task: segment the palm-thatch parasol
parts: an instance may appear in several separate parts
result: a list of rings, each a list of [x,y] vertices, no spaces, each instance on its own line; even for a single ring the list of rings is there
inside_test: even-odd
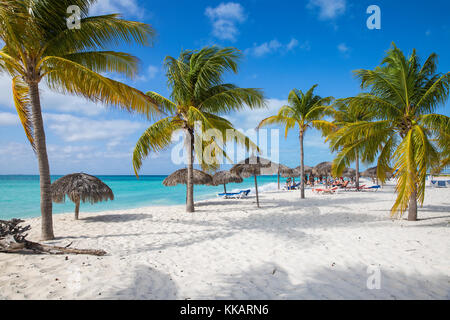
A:
[[[313,176],[313,167],[307,166],[305,164],[304,169],[304,174],[309,176],[309,178],[312,174]],[[296,177],[300,177],[301,175],[301,166],[299,166],[295,168],[296,173],[297,173]]]
[[[306,166],[305,164],[304,169],[304,173],[310,175],[312,174],[313,168],[314,167]],[[295,169],[298,174],[299,177],[301,174],[301,166],[296,167]]]
[[[229,171],[219,171],[214,174],[213,179],[213,184],[215,185],[219,185],[223,184],[224,188],[224,192],[226,193],[226,184],[231,183],[241,183],[243,182],[243,178],[236,174],[234,174]]]
[[[377,167],[375,166],[376,167],[369,168],[362,172],[361,175],[363,177],[375,178],[377,175]]]
[[[332,163],[330,162],[322,162],[317,165],[312,169],[312,173],[317,176],[321,176],[322,177],[327,176],[327,177],[331,175],[332,165]]]
[[[278,189],[280,189],[280,176],[284,178],[287,178],[294,177],[298,176],[296,170],[288,167],[284,165],[280,164],[276,164],[277,169],[278,183]]]
[[[352,178],[356,177],[356,170],[352,168],[345,168],[342,174],[343,177]]]
[[[74,173],[62,177],[55,181],[51,186],[52,198],[53,202],[60,203],[65,202],[66,195],[76,205],[75,210],[75,219],[78,220],[80,203],[82,201],[83,203],[88,202],[92,204],[103,201],[114,200],[114,194],[110,188],[98,178],[84,173]]]
[[[254,156],[240,162],[233,167],[230,172],[238,175],[244,178],[251,177],[249,176],[254,176],[255,184],[255,190],[256,194],[257,206],[259,209],[259,199],[257,183],[257,176],[262,174],[265,168],[267,170],[272,167],[271,161],[260,157],[254,157]]]
[[[163,182],[164,186],[174,186],[178,184],[187,184],[187,169],[185,168],[176,171],[170,175],[166,178],[165,178]],[[213,185],[212,176],[202,171],[195,169],[193,171],[193,183],[197,185]]]

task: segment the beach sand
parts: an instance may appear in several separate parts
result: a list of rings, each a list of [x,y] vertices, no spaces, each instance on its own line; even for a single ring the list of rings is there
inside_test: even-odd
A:
[[[186,214],[183,206],[155,207],[94,213],[80,213],[81,220],[73,221],[73,213],[54,215],[56,240],[47,243],[63,246],[73,242],[72,247],[81,248],[104,249],[109,255],[102,257],[75,255],[60,256],[40,255],[0,254],[0,298],[5,299],[450,299],[450,234],[448,229],[450,220],[450,189],[427,188],[424,207],[419,210],[420,221],[390,220],[389,211],[395,198],[393,186],[389,185],[377,192],[342,192],[332,195],[317,195],[307,190],[307,200],[300,200],[299,191],[285,192],[266,192],[260,195],[261,209],[256,209],[254,195],[248,199],[236,200],[217,199],[198,203],[194,214]],[[33,227],[29,239],[39,240],[40,218],[26,220]],[[367,288],[368,277],[377,275],[379,270],[380,288]]]

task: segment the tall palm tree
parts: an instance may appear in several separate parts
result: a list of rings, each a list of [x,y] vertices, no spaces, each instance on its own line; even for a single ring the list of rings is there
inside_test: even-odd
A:
[[[159,152],[170,145],[173,133],[179,130],[183,130],[186,138],[187,162],[187,195],[186,212],[194,212],[193,189],[193,172],[194,152],[196,152],[203,169],[215,169],[217,166],[215,161],[210,162],[202,161],[201,155],[206,147],[212,147],[212,159],[225,154],[223,147],[227,142],[233,141],[242,144],[247,148],[257,149],[256,145],[240,132],[234,130],[234,137],[227,134],[227,130],[233,130],[232,124],[219,115],[229,112],[242,110],[247,105],[250,109],[264,106],[263,94],[259,89],[241,88],[231,84],[223,83],[223,76],[226,71],[237,73],[240,53],[236,48],[220,48],[214,46],[192,51],[182,51],[178,59],[168,56],[165,60],[166,73],[171,94],[169,99],[155,92],[148,92],[147,95],[159,105],[160,109],[165,111],[168,116],[151,125],[139,139],[133,153],[133,164],[136,176],[141,167],[143,159],[151,152]],[[208,137],[207,139],[200,133],[213,128],[219,133],[214,138]],[[200,123],[200,127],[195,126]],[[214,154],[214,150],[219,150]]]
[[[339,139],[340,135],[339,129],[351,124],[357,123],[363,121],[371,121],[375,115],[373,111],[360,104],[350,104],[338,99],[334,104],[333,116],[334,120],[333,122],[336,126],[335,130],[330,131],[326,140],[330,142],[330,149],[334,152],[339,151],[346,146],[341,144],[343,141]],[[344,169],[349,166],[352,162],[355,162],[356,172],[355,182],[356,186],[356,190],[359,190],[359,171],[360,155],[365,151],[362,149],[353,148],[353,152],[345,153],[340,153],[343,157],[334,158],[332,170],[334,176],[341,176]]]
[[[42,226],[42,240],[54,239],[52,220],[52,202],[50,188],[51,183],[44,128],[39,93],[39,86],[43,82],[51,89],[61,93],[78,95],[95,102],[101,102],[129,110],[134,110],[144,113],[150,117],[156,110],[156,105],[152,105],[148,96],[126,85],[108,78],[100,73],[116,72],[131,77],[137,73],[138,60],[130,54],[106,50],[109,46],[121,43],[147,45],[154,33],[150,25],[121,19],[117,14],[88,17],[89,8],[95,0],[60,0],[56,1],[34,0],[3,0],[0,9],[0,38],[4,44],[0,52],[0,72],[6,72],[12,79],[12,90],[16,109],[28,139],[38,158],[40,178]],[[67,8],[71,5],[77,5],[81,11],[81,29],[68,29],[66,20]]]
[[[343,159],[357,150],[364,149],[363,160],[369,162],[375,161],[377,157],[377,174],[380,181],[384,182],[392,160],[398,178],[396,188],[397,198],[391,210],[391,214],[401,216],[408,209],[408,220],[417,221],[417,202],[423,203],[425,191],[425,184],[427,171],[439,165],[442,156],[449,153],[448,139],[450,131],[450,118],[444,115],[434,113],[438,107],[448,99],[450,84],[450,72],[443,74],[437,72],[437,56],[434,52],[421,65],[415,49],[409,57],[405,57],[402,51],[393,44],[392,48],[388,51],[380,66],[372,70],[355,70],[356,77],[361,81],[361,89],[370,89],[368,92],[346,99],[347,103],[364,106],[376,114],[376,121],[362,121],[347,125],[338,131],[340,144],[345,146],[337,157]]]
[[[300,152],[301,174],[301,198],[305,199],[305,188],[304,179],[305,175],[304,168],[304,137],[308,129],[312,127],[323,131],[328,132],[334,125],[330,122],[323,119],[324,115],[331,114],[331,107],[326,105],[333,101],[333,97],[322,98],[319,96],[314,94],[314,91],[317,85],[315,85],[305,93],[297,89],[293,89],[289,94],[288,101],[289,105],[282,106],[276,115],[267,118],[261,121],[257,128],[273,124],[280,124],[285,126],[285,139],[287,137],[289,130],[294,128],[297,124],[299,130]]]

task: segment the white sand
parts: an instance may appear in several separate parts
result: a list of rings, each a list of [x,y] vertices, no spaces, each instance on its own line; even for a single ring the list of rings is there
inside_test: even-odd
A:
[[[0,254],[0,298],[9,299],[332,299],[450,299],[450,254],[449,249],[450,189],[427,189],[424,206],[419,213],[420,222],[390,221],[389,211],[395,197],[391,185],[378,192],[344,192],[333,195],[313,195],[309,189],[306,194],[308,199],[301,201],[298,192],[267,192],[261,195],[262,209],[256,209],[253,197],[245,200],[215,200],[199,203],[195,214],[185,214],[183,206],[167,207],[154,207],[97,213],[81,213],[81,220],[73,221],[73,214],[54,215],[56,239],[50,243],[64,246],[73,241],[72,248],[101,248],[109,253],[104,257],[76,255],[62,256]],[[381,276],[380,289],[367,289],[367,279],[374,271],[368,266],[380,268]],[[38,240],[40,225],[37,218],[26,221],[34,227],[29,238]]]

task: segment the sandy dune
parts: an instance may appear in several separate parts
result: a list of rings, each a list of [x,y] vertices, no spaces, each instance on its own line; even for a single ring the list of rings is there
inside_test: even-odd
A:
[[[450,189],[428,189],[424,205],[419,214],[421,221],[389,220],[389,211],[394,199],[393,186],[386,186],[383,190],[376,192],[343,192],[333,195],[314,195],[307,189],[307,200],[300,201],[298,192],[266,192],[261,195],[262,208],[256,210],[253,197],[243,200],[214,200],[198,203],[195,214],[186,214],[182,206],[145,208],[97,213],[81,213],[81,220],[73,221],[73,214],[55,215],[55,232],[58,238],[50,243],[63,246],[73,241],[73,248],[101,248],[109,253],[104,257],[82,256],[64,256],[0,254],[0,298],[7,299],[332,299],[450,299],[450,234],[448,229],[450,218]],[[368,289],[367,280],[374,270],[380,270],[380,289]],[[39,219],[29,219],[34,229],[30,238],[39,239]]]

